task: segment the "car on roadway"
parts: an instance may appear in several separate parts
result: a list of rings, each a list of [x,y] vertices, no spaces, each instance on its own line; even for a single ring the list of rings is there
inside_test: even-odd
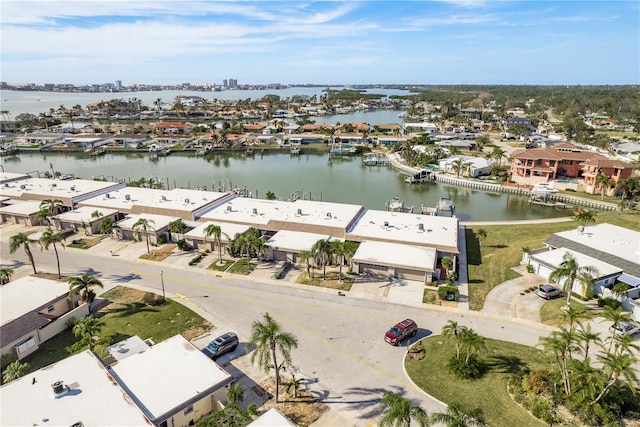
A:
[[[234,351],[237,347],[239,343],[238,338],[236,334],[232,332],[228,332],[216,338],[207,345],[202,351],[206,356],[214,360],[226,353]]]
[[[544,299],[549,300],[549,299],[562,296],[562,291],[559,289],[549,284],[546,284],[539,287],[535,292],[535,294]]]
[[[410,336],[415,336],[417,332],[418,328],[416,322],[411,319],[406,319],[394,325],[389,331],[387,331],[384,338],[386,342],[392,345],[398,345],[401,341]]]
[[[640,326],[632,322],[625,321],[621,321],[616,324],[612,324],[609,328],[609,332],[618,337],[622,337],[628,335],[633,335],[640,332]]]

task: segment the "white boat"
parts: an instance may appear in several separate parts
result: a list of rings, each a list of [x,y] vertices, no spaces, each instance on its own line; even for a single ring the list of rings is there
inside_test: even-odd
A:
[[[446,197],[441,197],[438,202],[438,206],[437,207],[439,211],[452,211],[456,208],[453,202],[450,198]]]
[[[394,197],[388,201],[386,205],[387,209],[387,210],[394,211],[402,211],[404,208],[404,201],[398,197]]]
[[[377,156],[369,156],[364,159],[364,161],[365,165],[372,166],[374,166],[378,164],[379,162],[379,160]]]
[[[560,191],[551,187],[550,187],[548,183],[539,183],[530,190],[530,193],[534,195],[550,195],[555,194],[559,192]]]

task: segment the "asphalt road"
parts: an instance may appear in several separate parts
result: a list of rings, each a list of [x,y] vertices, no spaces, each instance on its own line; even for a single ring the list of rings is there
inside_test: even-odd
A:
[[[534,346],[540,337],[548,333],[545,329],[486,317],[475,313],[460,314],[358,299],[282,285],[267,284],[233,278],[227,279],[199,269],[185,269],[116,257],[93,255],[81,250],[70,249],[59,250],[63,275],[92,274],[108,285],[120,284],[152,289],[161,294],[160,270],[162,269],[165,289],[168,296],[194,304],[214,324],[237,332],[242,342],[250,336],[251,323],[267,311],[288,331],[297,336],[300,345],[292,352],[293,364],[298,366],[302,377],[312,380],[314,391],[321,395],[325,403],[338,410],[355,425],[367,425],[379,414],[380,406],[378,402],[384,391],[393,390],[413,399],[430,412],[443,410],[442,404],[415,387],[404,372],[403,362],[406,346],[392,347],[383,341],[384,333],[395,323],[406,318],[414,318],[420,327],[417,339],[433,334],[438,334],[444,324],[450,319],[473,328],[483,336]],[[2,265],[18,264],[16,276],[31,273],[31,268],[22,249],[9,255],[7,242],[10,236],[0,230]],[[54,251],[40,251],[35,248],[34,253],[37,269],[49,272],[56,272]]]

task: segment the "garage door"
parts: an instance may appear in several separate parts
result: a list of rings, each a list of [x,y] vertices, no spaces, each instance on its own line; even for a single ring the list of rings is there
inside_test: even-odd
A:
[[[548,278],[550,274],[551,274],[553,270],[550,268],[544,265],[539,265],[538,268],[537,274],[546,278]]]
[[[283,251],[275,250],[273,252],[273,260],[276,261],[286,261],[287,259],[287,252]]]
[[[424,281],[425,273],[417,270],[396,268],[396,277],[400,279],[411,280]]]
[[[363,273],[387,277],[388,275],[388,267],[384,266],[375,265],[369,264],[360,264],[360,273]]]

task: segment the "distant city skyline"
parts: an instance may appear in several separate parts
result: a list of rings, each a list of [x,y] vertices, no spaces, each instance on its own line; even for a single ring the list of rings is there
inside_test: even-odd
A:
[[[0,18],[1,53],[0,80],[13,85],[56,83],[80,85],[104,83],[177,85],[184,82],[222,85],[224,80],[237,80],[238,84],[468,84],[540,84],[545,85],[640,84],[640,3],[633,0],[611,1],[498,1],[478,0],[315,2],[255,1],[45,1],[3,0]]]

